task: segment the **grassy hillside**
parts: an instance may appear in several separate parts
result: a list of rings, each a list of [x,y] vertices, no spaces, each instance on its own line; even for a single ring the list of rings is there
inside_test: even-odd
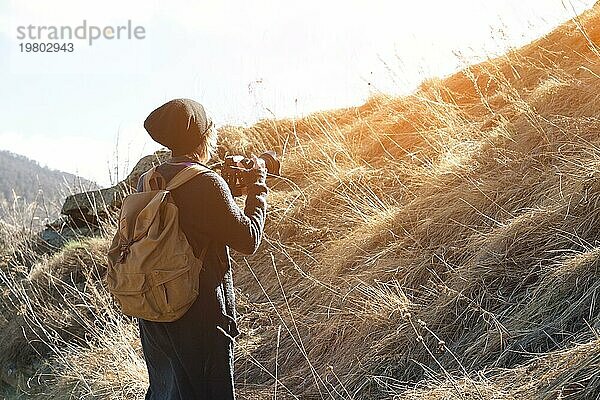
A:
[[[256,256],[236,256],[234,265],[242,332],[237,344],[236,377],[241,398],[362,399],[594,399],[600,395],[600,311],[597,298],[600,287],[600,10],[600,5],[528,46],[469,68],[447,78],[425,81],[414,94],[402,98],[374,97],[360,107],[317,113],[299,120],[265,120],[249,128],[229,127],[221,131],[222,151],[257,152],[271,147],[283,155],[283,174],[291,181],[273,181],[265,240]],[[101,282],[108,237],[75,241],[58,253],[29,266],[3,265],[0,277],[5,292],[0,335],[11,340],[0,341],[0,372],[5,385],[54,398],[142,398],[146,378],[134,322],[117,313]],[[23,242],[9,241],[6,249],[27,247]],[[27,377],[37,374],[39,385],[25,385]]]

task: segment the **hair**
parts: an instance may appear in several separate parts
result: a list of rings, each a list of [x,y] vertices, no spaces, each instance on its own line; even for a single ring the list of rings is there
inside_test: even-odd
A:
[[[183,155],[196,160],[200,162],[205,162],[211,159],[216,152],[217,146],[217,131],[212,125],[207,131],[201,138],[201,142],[196,148],[191,151],[184,154],[173,154],[171,155],[176,156]]]

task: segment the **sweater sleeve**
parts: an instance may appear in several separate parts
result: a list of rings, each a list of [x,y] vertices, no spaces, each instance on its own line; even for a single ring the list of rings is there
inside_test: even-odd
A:
[[[248,192],[243,212],[237,205],[228,186],[220,175],[213,173],[209,173],[195,178],[181,187],[182,191],[178,195],[178,204],[191,219],[183,223],[198,226],[191,231],[199,231],[211,239],[225,244],[237,251],[246,254],[254,254],[258,248],[262,239],[267,207],[266,199],[268,192],[264,179],[258,176],[254,183],[248,185]]]

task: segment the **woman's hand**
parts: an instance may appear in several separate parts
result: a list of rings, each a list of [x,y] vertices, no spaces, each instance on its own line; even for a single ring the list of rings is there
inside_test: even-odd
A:
[[[257,169],[261,168],[266,170],[266,164],[264,160],[260,158],[259,158],[254,154],[252,154],[251,158],[253,162],[253,167],[252,165],[251,169]]]
[[[252,162],[252,166],[249,168],[242,171],[242,178],[244,186],[241,190],[242,194],[246,196],[248,186],[256,183],[261,184],[266,184],[266,179],[267,171],[265,161],[253,154],[252,154],[251,158]]]

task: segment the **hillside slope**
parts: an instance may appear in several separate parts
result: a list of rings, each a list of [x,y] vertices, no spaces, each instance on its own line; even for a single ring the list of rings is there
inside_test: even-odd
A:
[[[536,42],[443,79],[425,81],[414,94],[402,98],[374,97],[360,107],[317,113],[298,120],[264,120],[249,128],[229,127],[221,130],[222,151],[250,153],[272,148],[282,155],[283,174],[290,180],[272,179],[267,228],[261,249],[253,256],[235,255],[234,265],[242,332],[237,345],[236,377],[241,398],[362,399],[595,399],[600,395],[600,311],[597,299],[600,282],[600,4]],[[100,280],[108,238],[94,238],[71,244],[55,255],[25,268],[7,262],[0,275],[8,302],[3,306],[0,336],[12,338],[0,344],[0,368],[4,382],[20,388],[28,376],[43,373],[40,390],[49,397],[142,398],[146,378],[134,322],[117,313]]]
[[[58,212],[65,196],[82,191],[98,188],[98,185],[90,181],[72,174],[44,167],[35,161],[23,156],[7,151],[0,151],[0,204],[4,205],[0,210],[0,217],[6,217],[16,196],[26,203],[38,202],[50,212],[48,219],[52,220],[58,216]]]

